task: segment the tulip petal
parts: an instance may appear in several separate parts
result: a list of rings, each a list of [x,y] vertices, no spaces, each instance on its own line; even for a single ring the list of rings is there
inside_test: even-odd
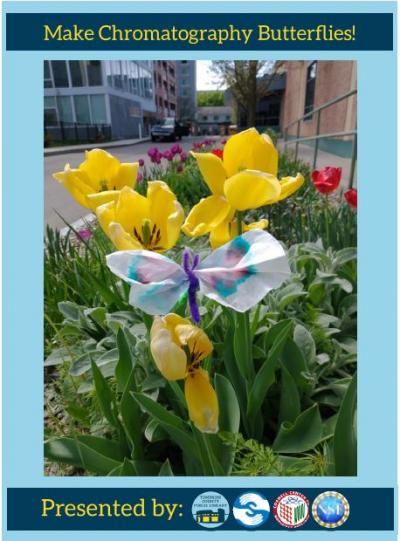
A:
[[[117,175],[120,165],[120,161],[116,158],[104,150],[100,149],[94,149],[85,152],[85,160],[79,167],[79,169],[85,172],[97,186],[97,190],[104,189],[103,184],[104,184],[109,188],[111,188],[109,181]]]
[[[126,232],[120,224],[115,222],[111,222],[108,227],[107,233],[111,240],[115,246],[119,251],[124,250],[138,250],[142,249],[142,245],[131,235]]]
[[[121,163],[116,175],[111,179],[110,184],[116,189],[120,189],[124,186],[128,186],[134,188],[136,184],[137,175],[139,167],[138,161],[133,163]]]
[[[175,344],[169,330],[161,326],[153,332],[150,347],[155,363],[163,376],[169,381],[173,381],[186,378],[186,367],[187,361],[185,352],[179,346]]]
[[[102,191],[98,193],[94,193],[88,194],[86,196],[87,207],[94,210],[99,206],[112,201],[117,201],[119,197],[120,192],[115,190],[109,190],[105,191]]]
[[[90,209],[92,208],[86,198],[86,195],[92,193],[93,190],[86,175],[77,169],[71,169],[68,163],[66,165],[64,171],[53,174],[53,178],[63,185],[65,189],[67,189],[75,200],[81,205]]]
[[[200,361],[210,355],[213,350],[213,345],[204,331],[200,328],[190,324],[178,324],[175,328],[175,333],[183,347],[187,345],[191,354],[192,354],[196,361]]]
[[[214,195],[222,195],[224,183],[227,177],[222,160],[217,156],[212,153],[200,153],[190,152],[195,158],[203,178]]]
[[[291,195],[299,189],[304,183],[304,178],[301,174],[297,173],[296,177],[284,177],[280,180],[281,188],[281,193],[279,197],[279,201],[285,199]]]
[[[238,235],[238,228],[236,219],[233,221],[229,219],[224,221],[216,228],[210,233],[210,244],[213,250],[215,250],[230,241]],[[263,218],[262,220],[248,224],[242,221],[242,233],[249,231],[253,229],[264,229],[268,227],[268,220]]]
[[[199,431],[207,433],[214,433],[218,432],[218,427],[219,407],[216,393],[209,381],[208,373],[202,369],[198,369],[193,372],[189,373],[185,381],[185,396],[188,408],[189,416],[191,420]]]
[[[184,212],[174,193],[170,189],[166,183],[161,181],[148,182],[147,200],[148,198],[150,209],[150,217],[152,224],[156,224],[160,232],[161,237],[159,243],[163,250],[167,250],[175,245],[179,237],[184,217]]]
[[[183,325],[191,325],[190,320],[184,318],[174,313],[170,313],[162,317],[163,323],[166,327],[171,333],[174,341],[177,345],[181,346],[183,345],[175,331],[175,330],[178,325],[182,326]]]
[[[109,236],[108,228],[111,222],[115,222],[115,204],[113,201],[106,203],[97,207],[95,212],[98,220],[99,224],[106,235]]]
[[[231,137],[225,145],[223,159],[224,165],[228,178],[245,169],[257,170],[277,176],[278,158],[278,153],[270,138],[267,134],[260,135],[255,128],[250,128]]]
[[[224,189],[226,198],[232,207],[240,211],[257,208],[269,203],[277,201],[281,192],[281,187],[279,181],[272,175],[251,170],[245,170],[229,178],[225,183]]]
[[[223,222],[232,210],[230,205],[223,196],[213,195],[206,198],[201,199],[199,203],[192,208],[183,225],[182,228],[185,234],[195,237],[208,233]]]
[[[142,233],[143,220],[148,219],[150,212],[150,207],[148,199],[131,188],[126,186],[121,189],[119,197],[116,203],[115,212],[115,221],[121,224],[124,229],[133,236],[135,229],[140,236]]]

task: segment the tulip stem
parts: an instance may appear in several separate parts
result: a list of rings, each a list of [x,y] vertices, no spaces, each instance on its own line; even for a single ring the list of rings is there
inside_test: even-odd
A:
[[[250,328],[249,311],[241,313],[237,312],[236,315],[236,325],[239,332],[240,339],[243,341],[242,347],[238,350],[243,353],[245,358],[243,359],[237,359],[239,371],[242,366],[246,367],[246,375],[241,371],[248,381],[252,381],[255,374],[252,353],[252,341]],[[242,212],[237,211],[237,225],[238,235],[243,234],[242,219]]]

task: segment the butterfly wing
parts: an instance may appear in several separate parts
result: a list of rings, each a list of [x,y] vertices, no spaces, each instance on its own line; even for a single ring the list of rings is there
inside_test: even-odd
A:
[[[261,230],[251,230],[226,244],[215,251],[205,259],[195,273],[199,280],[202,293],[212,299],[239,312],[247,311],[256,304],[271,290],[280,286],[291,275],[287,257],[281,244],[270,234]]]
[[[187,289],[186,275],[179,265],[166,257],[156,253],[144,250],[131,251],[117,251],[107,256],[107,264],[112,272],[131,285],[129,300],[130,304],[151,315],[160,315],[168,313]]]

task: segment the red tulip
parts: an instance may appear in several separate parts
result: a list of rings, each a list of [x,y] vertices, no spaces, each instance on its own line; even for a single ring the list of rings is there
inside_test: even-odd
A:
[[[224,150],[216,148],[218,149],[214,149],[213,148],[212,153],[221,159],[223,159],[223,151]]]
[[[344,194],[344,196],[346,200],[349,205],[350,206],[355,209],[357,208],[357,190],[355,189],[348,189]]]
[[[320,170],[317,170],[312,173],[312,180],[316,189],[321,193],[329,193],[335,191],[338,187],[340,183],[341,178],[342,170],[341,168],[331,167],[327,166]]]

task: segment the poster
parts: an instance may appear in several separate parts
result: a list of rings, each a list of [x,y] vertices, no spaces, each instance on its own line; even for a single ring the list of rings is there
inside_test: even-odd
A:
[[[396,528],[396,148],[396,3],[384,2],[105,2],[3,2],[3,255],[3,397],[5,539],[139,539],[199,537],[211,529],[220,539],[242,538],[242,533],[284,539],[294,530],[298,540],[339,534],[341,539],[394,539]]]

